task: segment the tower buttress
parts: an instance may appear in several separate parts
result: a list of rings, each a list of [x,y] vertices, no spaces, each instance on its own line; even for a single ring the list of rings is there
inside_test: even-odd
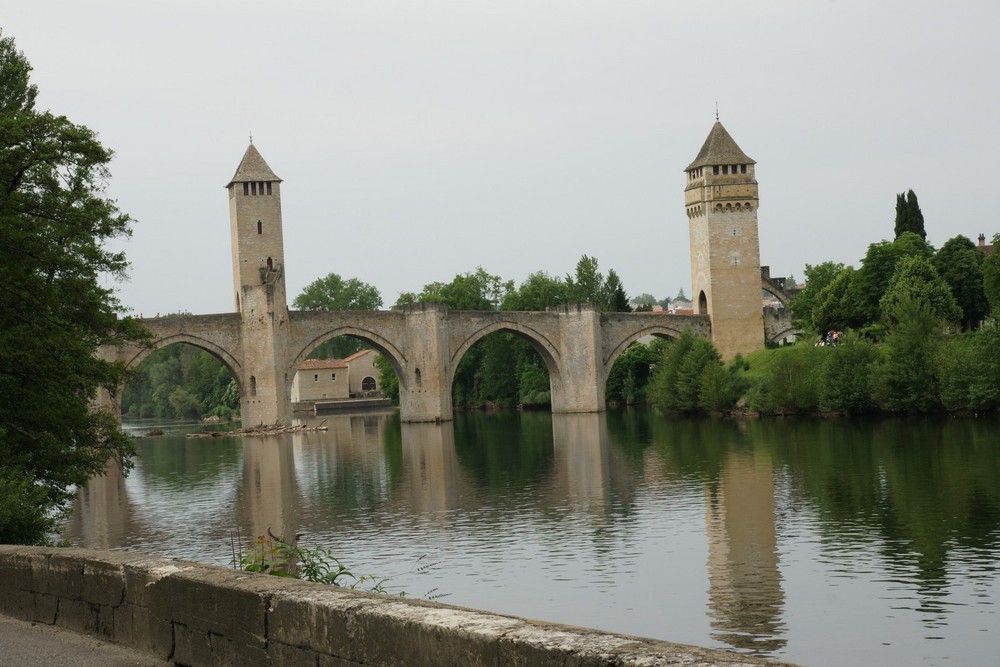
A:
[[[720,122],[716,121],[697,157],[686,169],[685,207],[689,222],[692,272],[692,297],[697,313],[711,316],[713,341],[724,359],[732,359],[737,354],[745,354],[764,347],[759,243],[757,213],[759,200],[754,161],[741,150]]]

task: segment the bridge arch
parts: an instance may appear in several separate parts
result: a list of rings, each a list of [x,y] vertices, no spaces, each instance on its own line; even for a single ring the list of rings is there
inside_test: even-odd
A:
[[[290,395],[293,380],[299,366],[307,357],[321,345],[330,339],[340,336],[347,336],[363,340],[387,358],[396,373],[401,390],[406,389],[407,378],[404,369],[407,360],[405,356],[393,343],[380,335],[370,330],[352,326],[340,326],[329,330],[313,338],[292,360],[286,374],[286,395]]]
[[[451,393],[456,371],[461,360],[471,347],[490,334],[502,331],[512,332],[527,341],[543,360],[549,373],[550,385],[553,396],[558,392],[563,392],[559,351],[545,335],[532,327],[524,325],[512,320],[499,320],[482,327],[470,334],[452,353],[449,365],[449,372],[447,389],[449,400],[451,400]]]
[[[241,397],[246,395],[241,372],[241,364],[228,350],[209,340],[191,334],[177,333],[160,338],[141,348],[132,348],[136,351],[130,356],[124,354],[118,357],[125,364],[126,370],[132,370],[136,368],[151,355],[157,351],[175,344],[188,344],[203,350],[211,354],[223,363],[236,383]],[[117,387],[110,400],[116,414],[121,415],[121,402],[125,386],[126,380]]]
[[[766,343],[772,343],[781,342],[790,335],[795,336],[799,336],[804,333],[798,328],[789,324],[788,326],[778,330],[775,333],[767,332]]]
[[[159,350],[174,344],[183,343],[205,350],[220,360],[226,367],[237,383],[241,395],[244,395],[244,389],[240,363],[228,350],[209,340],[192,334],[178,333],[155,340],[147,346],[141,348],[132,356],[125,360],[126,368],[130,370],[134,369],[153,353]]]

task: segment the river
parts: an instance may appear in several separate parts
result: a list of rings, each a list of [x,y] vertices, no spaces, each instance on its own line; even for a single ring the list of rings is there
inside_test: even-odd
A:
[[[78,546],[133,550],[225,565],[231,561],[237,532],[244,542],[268,531],[284,537],[300,534],[302,546],[328,546],[355,573],[386,577],[385,589],[458,605],[690,644],[733,649],[809,665],[994,665],[1000,640],[1000,614],[997,610],[1000,555],[1000,423],[995,419],[844,420],[763,420],[679,419],[641,409],[594,415],[552,415],[540,412],[460,413],[452,424],[401,424],[395,413],[326,417],[327,431],[262,438],[185,438],[192,425],[161,424],[167,435],[139,438],[135,470],[126,478],[112,472],[82,489],[63,536]],[[126,424],[140,433],[154,424]]]

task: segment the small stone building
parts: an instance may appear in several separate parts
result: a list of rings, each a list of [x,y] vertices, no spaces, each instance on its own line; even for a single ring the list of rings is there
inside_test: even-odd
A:
[[[300,364],[293,381],[291,398],[293,402],[299,402],[376,397],[380,396],[379,373],[375,363],[379,352],[368,348],[343,359],[308,359]]]

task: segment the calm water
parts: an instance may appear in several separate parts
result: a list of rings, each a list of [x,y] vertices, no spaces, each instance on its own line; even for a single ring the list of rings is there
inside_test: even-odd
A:
[[[452,425],[406,425],[393,414],[327,417],[329,431],[267,438],[188,439],[179,425],[160,438],[141,438],[135,471],[126,479],[110,474],[82,490],[65,537],[82,546],[129,549],[220,564],[231,560],[231,533],[301,535],[303,546],[328,545],[356,572],[389,576],[388,589],[465,606],[681,642],[758,653],[809,665],[995,665],[1000,641],[998,566],[1000,562],[1000,422],[977,420],[851,422],[682,420],[633,411],[554,417],[546,413],[460,414]]]

